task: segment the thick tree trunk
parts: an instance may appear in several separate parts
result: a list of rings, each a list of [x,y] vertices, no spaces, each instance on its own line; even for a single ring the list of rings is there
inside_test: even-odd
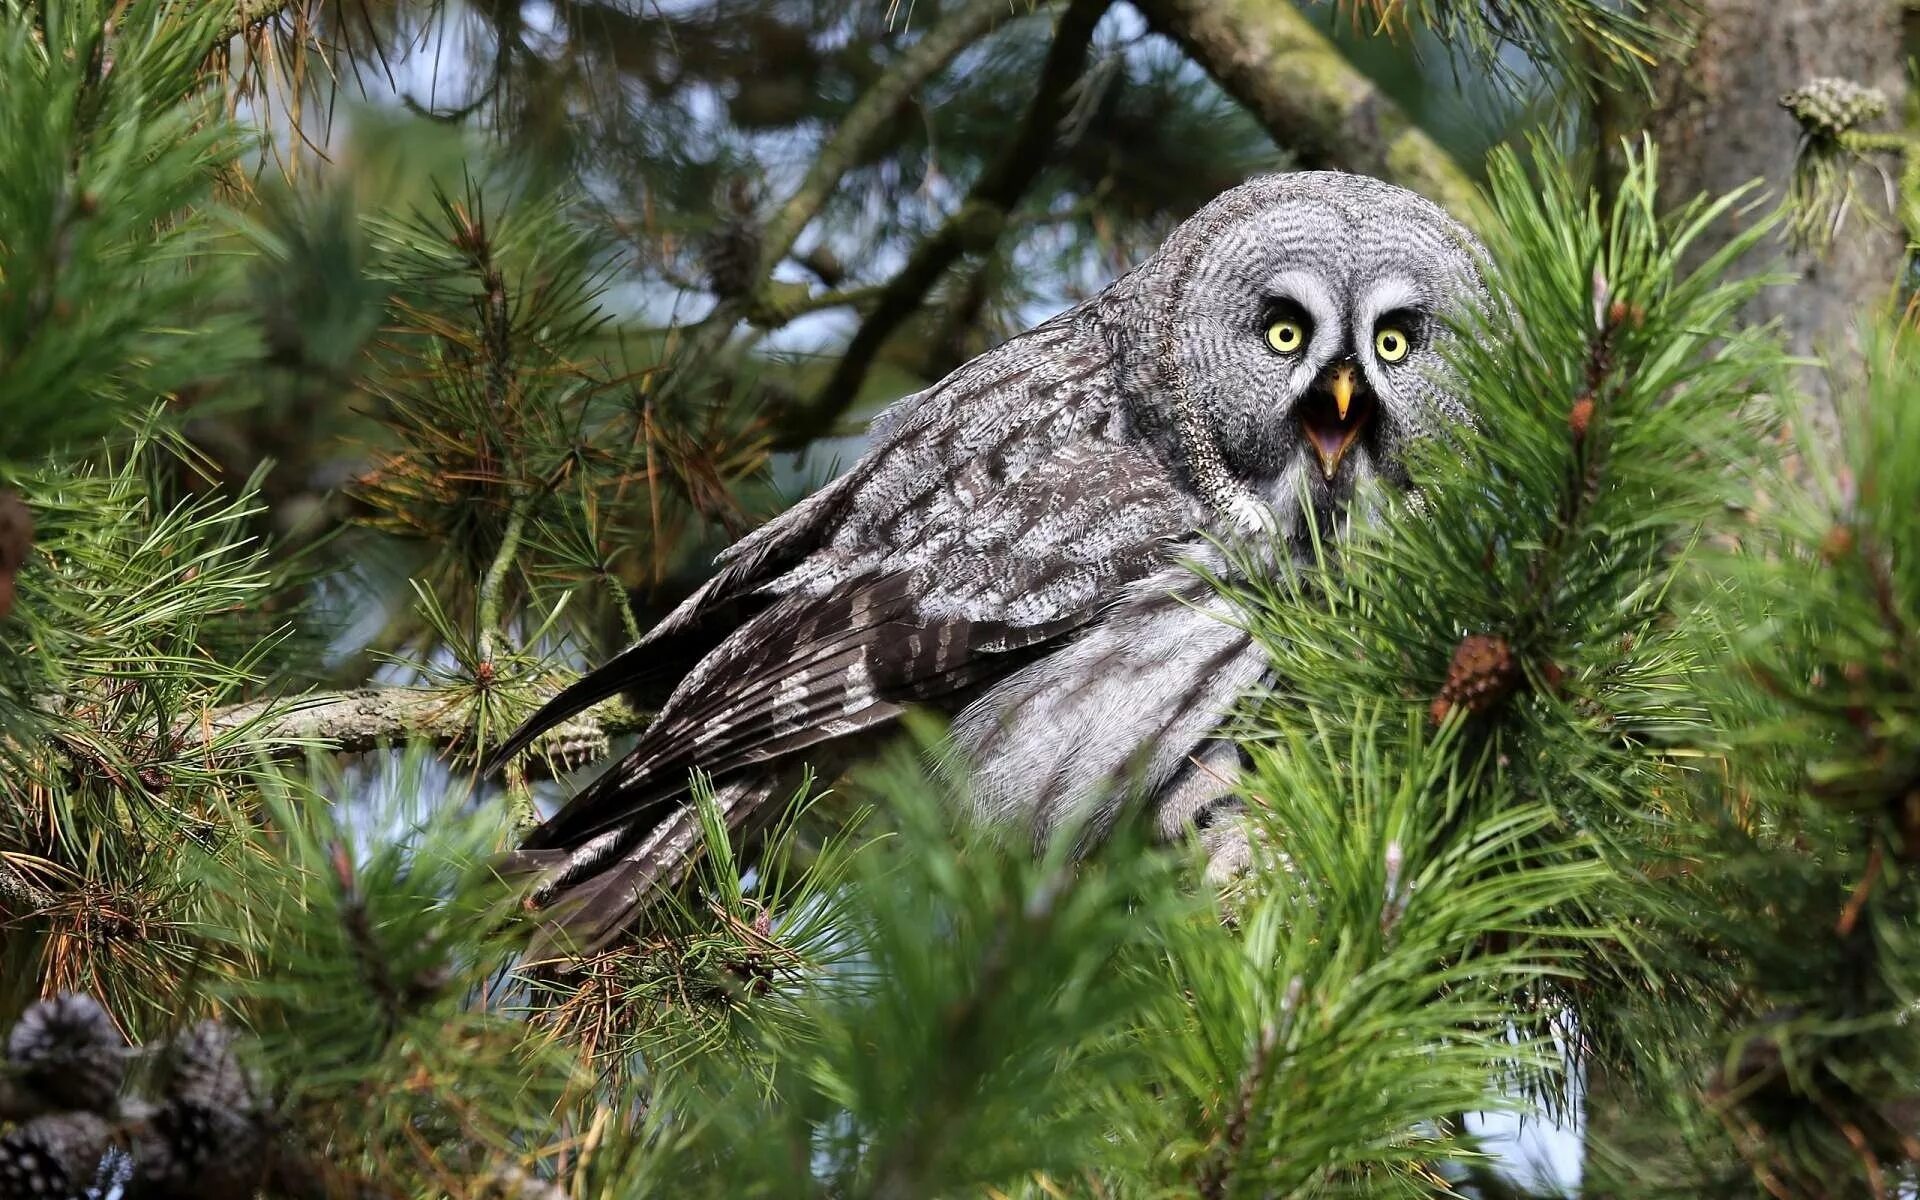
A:
[[[1692,0],[1698,39],[1686,58],[1661,70],[1659,96],[1646,125],[1661,147],[1663,193],[1673,203],[1703,192],[1718,194],[1760,177],[1775,201],[1786,194],[1799,128],[1778,103],[1782,94],[1824,74],[1883,88],[1895,114],[1903,111],[1901,3],[1897,0]],[[1863,179],[1862,194],[1882,222],[1878,227],[1856,212],[1828,252],[1817,255],[1776,242],[1777,257],[1756,256],[1748,271],[1783,265],[1801,277],[1798,284],[1771,290],[1758,304],[1757,319],[1781,318],[1796,353],[1817,354],[1843,364],[1857,344],[1854,334],[1861,315],[1888,296],[1904,262],[1902,241],[1885,209],[1878,180]],[[1823,394],[1824,379],[1808,378],[1806,385]]]

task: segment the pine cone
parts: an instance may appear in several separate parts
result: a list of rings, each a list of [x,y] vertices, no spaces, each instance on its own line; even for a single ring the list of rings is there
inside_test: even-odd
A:
[[[69,993],[32,1005],[13,1028],[7,1043],[8,1059],[22,1069],[23,1079],[36,1095],[54,1107],[103,1114],[112,1110],[126,1074],[126,1042],[104,1009],[91,996]]]
[[[33,540],[34,526],[31,511],[15,492],[0,490],[0,572],[16,572],[25,561]]]
[[[706,238],[702,248],[702,257],[709,287],[720,298],[736,299],[749,293],[755,285],[760,253],[760,236],[758,227],[748,218],[734,217],[725,221]]]
[[[230,1032],[216,1021],[205,1020],[177,1035],[167,1055],[166,1099],[251,1113],[258,1107],[254,1082],[233,1050],[233,1038]]]
[[[4,620],[11,612],[15,596],[15,576],[27,557],[33,538],[33,524],[31,512],[14,492],[0,490],[0,620]]]
[[[249,1113],[175,1099],[162,1106],[134,1130],[130,1151],[135,1171],[125,1190],[126,1200],[248,1200],[260,1189],[267,1174],[266,1137],[262,1123]]]
[[[85,1111],[44,1115],[23,1123],[0,1140],[0,1200],[81,1200],[101,1182],[102,1162],[113,1141],[112,1127],[101,1117]]]
[[[232,1035],[215,1021],[203,1021],[177,1036],[168,1052],[163,1103],[135,1133],[132,1150],[137,1179],[127,1187],[127,1200],[241,1200],[257,1191],[268,1170],[268,1125],[255,1083],[232,1049]]]
[[[1430,715],[1436,724],[1444,720],[1455,706],[1463,706],[1473,714],[1484,713],[1514,691],[1521,674],[1506,640],[1498,635],[1474,634],[1463,639],[1454,652],[1445,682],[1430,708]]]
[[[1884,91],[1835,77],[1820,77],[1812,80],[1803,87],[1782,96],[1780,103],[1800,124],[1807,134],[1815,138],[1833,139],[1861,124],[1878,119],[1887,112],[1888,102]]]

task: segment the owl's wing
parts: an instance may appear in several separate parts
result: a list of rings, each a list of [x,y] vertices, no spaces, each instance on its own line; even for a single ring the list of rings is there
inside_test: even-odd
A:
[[[615,693],[627,692],[643,705],[666,697],[686,674],[736,630],[766,610],[777,596],[769,587],[830,547],[835,568],[909,541],[946,515],[934,500],[943,486],[991,489],[1002,485],[1065,443],[1110,420],[1113,397],[1106,375],[1107,353],[1083,306],[1059,315],[965,365],[937,385],[894,404],[873,423],[874,447],[845,474],[740,540],[718,557],[719,571],[645,636],[553,697],[492,753],[482,771],[491,775],[550,728]]]
[[[717,779],[895,719],[908,703],[937,699],[1012,669],[1026,652],[1069,634],[1096,616],[1121,587],[1165,564],[1168,544],[1192,532],[1192,505],[1158,461],[1130,445],[1085,438],[1024,464],[1018,478],[989,487],[992,463],[976,463],[892,513],[885,525],[902,535],[879,541],[876,527],[823,550],[775,583],[776,597],[689,673],[628,756],[547,821],[525,844],[531,851],[579,846],[616,827],[650,823],[679,805],[691,767]]]

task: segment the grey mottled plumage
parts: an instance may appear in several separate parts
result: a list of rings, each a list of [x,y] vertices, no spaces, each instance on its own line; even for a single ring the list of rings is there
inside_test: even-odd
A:
[[[1450,306],[1484,302],[1473,237],[1432,203],[1369,177],[1317,172],[1261,177],[1223,194],[1176,230],[1156,255],[1100,293],[899,402],[874,421],[871,450],[844,475],[723,553],[718,574],[647,636],[553,700],[501,752],[510,755],[556,721],[618,690],[665,692],[658,718],[630,753],[528,837],[522,860],[545,873],[540,893],[585,946],[599,945],[629,923],[650,889],[676,873],[697,833],[685,800],[690,767],[710,774],[733,827],[750,827],[801,761],[829,762],[918,703],[953,713],[953,748],[969,762],[977,803],[1044,836],[1078,816],[1101,833],[1123,783],[1153,798],[1159,830],[1169,838],[1220,815],[1236,763],[1230,744],[1213,739],[1223,714],[1267,666],[1187,560],[1225,569],[1213,539],[1252,534],[1275,555],[1301,554],[1308,540],[1300,495],[1328,528],[1366,478],[1404,483],[1396,452],[1408,439],[1470,413],[1445,387],[1439,351]],[[1230,867],[1237,850],[1216,824],[1203,835]]]

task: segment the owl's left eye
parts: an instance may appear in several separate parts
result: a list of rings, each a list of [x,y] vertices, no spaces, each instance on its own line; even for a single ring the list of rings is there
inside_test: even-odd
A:
[[[1375,331],[1375,352],[1380,360],[1389,364],[1398,362],[1405,358],[1410,348],[1410,337],[1406,331],[1396,326],[1384,326]]]
[[[1291,354],[1299,350],[1306,340],[1306,331],[1302,323],[1294,320],[1282,318],[1273,321],[1267,328],[1266,339],[1270,347],[1278,353]]]

